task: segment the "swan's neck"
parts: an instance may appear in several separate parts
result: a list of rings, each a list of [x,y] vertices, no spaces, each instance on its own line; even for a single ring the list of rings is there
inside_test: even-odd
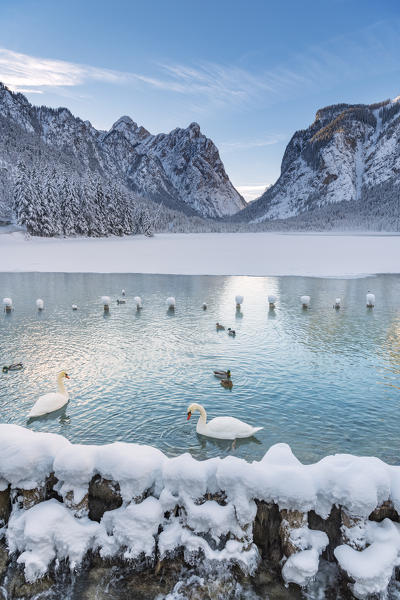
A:
[[[199,421],[201,421],[205,426],[207,419],[207,415],[206,411],[202,405],[196,404],[195,404],[193,408],[199,411],[200,415]]]
[[[61,375],[60,374],[57,378],[57,380],[58,392],[66,396],[67,392],[64,385],[64,377]]]

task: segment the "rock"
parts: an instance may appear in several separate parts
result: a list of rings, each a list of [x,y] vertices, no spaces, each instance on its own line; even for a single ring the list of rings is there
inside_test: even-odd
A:
[[[65,495],[64,499],[64,503],[67,507],[73,511],[76,517],[88,516],[89,512],[89,497],[88,493],[84,495],[84,497],[78,502],[75,501],[73,491],[68,491]]]
[[[366,547],[365,531],[365,527],[367,519],[350,515],[346,509],[342,507],[341,513],[342,521],[342,525],[341,529],[342,535],[342,543],[348,545],[357,550],[362,550]]]
[[[54,580],[49,576],[44,577],[32,583],[27,583],[21,570],[17,568],[10,579],[7,586],[9,597],[10,599],[15,600],[31,598],[38,595],[47,592],[54,584]]]
[[[290,557],[294,553],[298,552],[298,549],[291,539],[291,530],[294,529],[300,528],[307,525],[307,514],[296,510],[281,509],[281,514],[282,520],[280,526],[280,534],[283,553],[286,557]]]
[[[89,487],[88,504],[89,502],[89,518],[99,522],[106,511],[117,509],[122,505],[122,499],[120,493],[120,487],[118,483],[110,480],[104,479],[97,474],[90,482]]]
[[[42,487],[29,490],[19,490],[19,496],[22,497],[22,505],[25,510],[27,510],[40,502],[44,501],[45,497],[45,487]]]
[[[268,504],[262,501],[256,500],[257,510],[256,517],[253,524],[253,538],[260,551],[262,558],[266,559],[276,566],[282,558],[282,548],[280,532],[280,528],[282,517],[276,504]]]
[[[0,527],[2,523],[7,523],[10,515],[11,509],[10,486],[5,490],[0,492]]]
[[[10,559],[8,553],[7,548],[4,542],[0,541],[0,583],[2,581],[7,570],[7,567],[10,561]]]
[[[369,520],[381,522],[384,518],[388,518],[393,521],[398,522],[400,521],[400,518],[398,513],[395,509],[391,501],[385,501],[378,507],[369,515]]]
[[[324,519],[318,515],[312,510],[308,513],[308,525],[310,529],[322,531],[328,535],[329,543],[322,555],[322,557],[329,561],[335,561],[334,552],[335,547],[336,547],[342,543],[342,538],[341,527],[342,523],[341,516],[341,509],[334,505],[327,519]]]

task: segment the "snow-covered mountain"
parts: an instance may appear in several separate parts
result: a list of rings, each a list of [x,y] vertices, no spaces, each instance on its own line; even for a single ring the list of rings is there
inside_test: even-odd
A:
[[[185,129],[176,129],[168,134],[151,135],[144,127],[139,127],[130,117],[122,117],[107,131],[96,130],[89,121],[82,121],[65,108],[54,109],[32,106],[21,93],[13,93],[0,82],[0,206],[8,203],[17,163],[22,162],[30,166],[36,161],[45,162],[79,173],[89,170],[128,187],[138,195],[163,203],[167,207],[212,218],[235,214],[247,204],[230,182],[216,147],[213,142],[202,134],[198,124],[193,123]]]
[[[281,165],[281,174],[277,182],[260,197],[241,212],[238,218],[254,223],[303,215],[305,219],[308,214],[320,214],[329,219],[330,213],[335,214],[335,219],[346,219],[346,213],[354,215],[361,212],[365,216],[377,214],[381,217],[383,202],[386,212],[400,211],[400,97],[392,101],[388,100],[374,105],[356,105],[340,104],[326,107],[317,112],[314,123],[306,129],[295,132],[287,147]]]

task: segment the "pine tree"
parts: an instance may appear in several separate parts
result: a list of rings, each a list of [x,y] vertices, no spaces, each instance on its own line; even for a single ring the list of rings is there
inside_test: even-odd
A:
[[[50,236],[62,234],[62,229],[60,207],[60,200],[59,196],[60,180],[59,174],[54,167],[50,172],[48,171],[42,172],[43,184],[43,192],[50,222],[49,226]]]
[[[108,216],[107,203],[107,198],[103,184],[101,178],[97,176],[94,180],[95,202],[95,223],[96,221],[95,235],[100,237],[104,236],[108,234],[107,220]]]
[[[14,195],[13,210],[16,216],[17,225],[26,226],[30,220],[32,207],[32,191],[30,185],[30,178],[24,163],[19,163],[18,168],[18,174],[16,178],[14,189]]]
[[[96,236],[97,229],[96,218],[96,197],[95,182],[93,176],[89,170],[85,175],[82,181],[81,192],[82,219],[79,225],[78,231],[89,236]]]
[[[31,235],[38,236],[42,235],[43,227],[43,223],[45,216],[44,214],[45,208],[41,201],[41,187],[40,182],[36,168],[34,167],[30,173],[31,205],[29,218],[26,223],[27,230]]]
[[[63,233],[66,237],[76,234],[75,224],[75,220],[77,204],[76,191],[72,186],[66,174],[64,174],[61,181],[60,194],[60,204],[61,220]]]

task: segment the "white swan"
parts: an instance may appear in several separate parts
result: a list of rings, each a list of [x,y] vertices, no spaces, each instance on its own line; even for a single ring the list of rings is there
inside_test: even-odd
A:
[[[189,406],[187,416],[188,421],[194,411],[200,411],[200,416],[196,428],[197,433],[210,437],[221,439],[233,440],[237,438],[243,438],[250,437],[263,428],[264,427],[253,427],[244,422],[232,417],[216,417],[207,424],[207,415],[203,406],[196,403],[194,403]]]
[[[41,416],[59,409],[68,402],[69,396],[64,386],[64,378],[70,379],[68,375],[65,371],[61,371],[57,377],[57,381],[58,391],[54,393],[49,393],[39,397],[35,404],[32,408],[28,415],[28,418]]]

